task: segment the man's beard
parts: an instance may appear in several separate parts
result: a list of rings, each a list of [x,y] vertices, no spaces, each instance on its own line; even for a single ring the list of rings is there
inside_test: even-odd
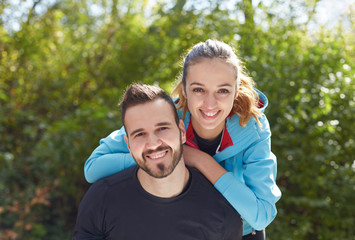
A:
[[[181,133],[180,136],[180,144],[178,148],[173,151],[172,147],[166,146],[161,146],[154,150],[149,150],[142,153],[141,159],[139,159],[139,161],[133,156],[138,166],[148,174],[153,177],[156,178],[164,178],[170,175],[174,170],[180,161],[182,157],[182,153],[183,145],[181,141]],[[158,170],[155,170],[145,164],[151,160],[147,160],[144,156],[147,154],[151,154],[155,152],[163,151],[165,150],[170,150],[173,154],[171,163],[167,166],[165,162],[158,163],[157,166]]]

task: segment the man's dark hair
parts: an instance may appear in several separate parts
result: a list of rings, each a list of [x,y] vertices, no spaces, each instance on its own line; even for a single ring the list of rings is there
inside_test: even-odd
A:
[[[141,104],[151,102],[158,99],[162,99],[166,101],[172,108],[175,119],[177,125],[179,124],[179,120],[176,108],[174,103],[170,96],[162,89],[160,87],[151,85],[141,84],[132,84],[128,86],[119,105],[121,106],[121,118],[123,122],[123,125],[125,125],[125,114],[128,108]],[[141,116],[144,117],[150,117],[148,116]]]

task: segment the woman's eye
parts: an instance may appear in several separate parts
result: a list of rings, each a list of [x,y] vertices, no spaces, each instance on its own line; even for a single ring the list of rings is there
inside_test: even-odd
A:
[[[194,87],[193,92],[199,92],[197,93],[203,92],[203,89],[201,88],[195,88]]]
[[[226,94],[224,93],[229,93],[229,90],[225,89],[221,89],[217,92],[221,93]]]

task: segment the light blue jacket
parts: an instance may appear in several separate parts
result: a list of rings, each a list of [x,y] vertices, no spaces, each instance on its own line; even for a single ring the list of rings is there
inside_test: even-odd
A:
[[[243,235],[247,235],[254,230],[261,230],[271,223],[277,213],[275,204],[281,198],[281,193],[276,184],[277,165],[275,156],[271,151],[271,145],[270,140],[271,134],[269,124],[266,117],[263,113],[259,120],[263,126],[260,128],[252,117],[244,128],[239,125],[239,116],[235,115],[226,121],[226,129],[232,139],[233,145],[226,148],[213,156],[216,161],[228,171],[215,184],[216,189],[220,192],[239,213],[244,218],[244,224]],[[124,140],[125,132],[123,126],[120,130],[116,130],[107,137],[100,140],[100,144],[94,151],[86,162],[84,168],[85,177],[88,182],[94,182],[101,178],[111,175],[135,164],[135,162],[131,156]],[[262,111],[267,107],[268,101],[265,95],[258,91],[260,100],[263,104]],[[190,120],[190,113],[187,113],[184,122],[187,130]]]

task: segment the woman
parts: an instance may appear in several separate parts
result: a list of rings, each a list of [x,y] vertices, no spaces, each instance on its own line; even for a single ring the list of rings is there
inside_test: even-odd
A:
[[[243,239],[265,239],[265,233],[264,229],[275,217],[277,213],[275,203],[281,198],[281,193],[275,182],[276,174],[276,157],[271,153],[270,140],[271,133],[268,122],[263,112],[267,105],[267,97],[253,88],[254,81],[244,73],[241,63],[230,46],[214,39],[205,42],[196,44],[186,55],[181,79],[173,92],[178,95],[177,105],[180,118],[184,119],[187,140],[184,149],[184,158],[187,164],[198,169],[202,173],[242,216],[244,221]],[[125,132],[123,127],[102,140],[85,164],[84,170],[86,178],[90,183],[136,164],[129,154],[123,139]]]

